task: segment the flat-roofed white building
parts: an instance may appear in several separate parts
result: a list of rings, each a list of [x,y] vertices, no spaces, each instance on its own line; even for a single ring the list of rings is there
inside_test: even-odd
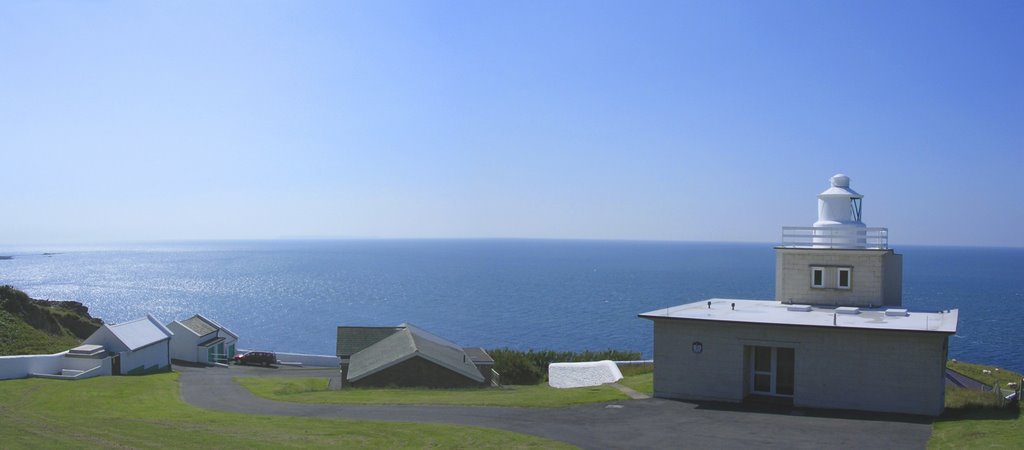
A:
[[[958,310],[919,312],[903,309],[901,294],[902,257],[888,248],[887,229],[866,227],[861,221],[861,195],[851,190],[847,176],[832,176],[830,188],[819,195],[819,220],[811,227],[784,227],[782,245],[776,248],[776,299],[772,300],[710,299],[639,314],[654,323],[654,395],[666,398],[739,402],[752,397],[774,398],[804,407],[848,409],[928,415],[940,415],[944,407],[944,375],[949,335],[956,333]]]

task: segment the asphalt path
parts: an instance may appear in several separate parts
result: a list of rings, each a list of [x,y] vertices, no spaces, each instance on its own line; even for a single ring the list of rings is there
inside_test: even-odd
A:
[[[931,420],[922,417],[882,414],[816,410],[770,405],[687,402],[660,399],[628,400],[555,409],[529,408],[435,406],[306,404],[273,401],[258,397],[233,382],[232,377],[264,376],[338,377],[337,370],[245,367],[238,366],[201,368],[174,366],[180,374],[181,396],[185,402],[204,409],[252,414],[466,425],[499,429],[539,436],[569,443],[584,448],[788,448],[873,448],[924,448],[931,433]]]

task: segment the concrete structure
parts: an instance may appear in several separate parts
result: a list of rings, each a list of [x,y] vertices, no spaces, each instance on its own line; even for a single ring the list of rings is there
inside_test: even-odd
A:
[[[550,363],[548,367],[548,383],[551,387],[560,388],[570,388],[596,386],[620,380],[624,377],[615,362],[608,360],[601,361],[581,362]]]
[[[102,353],[89,352],[83,355],[77,351],[85,347],[94,347],[85,345],[72,350],[48,355],[28,355],[0,356],[0,380],[33,377],[73,380],[89,378],[104,375],[111,375],[111,365],[112,359],[100,348]]]
[[[343,382],[355,386],[413,386],[447,388],[458,387],[487,386],[490,382],[494,361],[481,348],[467,349],[412,325],[404,324],[396,327],[338,327],[337,338],[337,350],[340,361]]]
[[[218,323],[199,314],[197,314],[190,318],[182,321],[173,321],[166,326],[174,335],[171,341],[171,355],[172,359],[189,362],[207,364],[226,363],[236,354],[237,335]]]
[[[831,187],[819,196],[819,219],[811,228],[784,227],[782,245],[776,248],[776,300],[711,299],[640,314],[654,323],[655,397],[739,402],[752,397],[772,398],[805,407],[850,409],[928,415],[940,415],[944,404],[944,374],[949,335],[955,334],[959,311],[912,312],[902,308],[901,286],[902,257],[888,248],[888,230],[866,227],[861,220],[861,195],[849,189],[849,178],[840,174],[831,178]]]
[[[115,325],[103,325],[85,340],[82,344],[101,346],[112,358],[111,365],[113,375],[129,375],[149,373],[170,370],[170,344],[173,333],[161,324],[150,314],[144,318]]]

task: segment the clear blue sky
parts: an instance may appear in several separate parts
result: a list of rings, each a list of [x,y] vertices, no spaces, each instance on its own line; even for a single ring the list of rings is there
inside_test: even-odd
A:
[[[889,227],[893,244],[1024,246],[1024,24],[1024,2],[763,1],[579,2],[314,2],[207,2],[7,1],[0,3],[0,158],[2,165],[0,244],[182,239],[272,239],[286,237],[490,237],[776,241],[782,225],[810,225],[816,218],[816,198],[834,172],[846,173],[864,197],[865,223]]]

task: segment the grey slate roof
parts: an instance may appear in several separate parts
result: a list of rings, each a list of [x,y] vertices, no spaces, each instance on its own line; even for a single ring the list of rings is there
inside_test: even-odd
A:
[[[365,327],[339,326],[337,330],[337,339],[336,354],[340,357],[349,357],[370,346],[392,335],[404,327]]]
[[[348,381],[357,381],[413,357],[420,357],[475,381],[483,383],[484,379],[465,351],[458,345],[411,325],[405,325],[385,338],[352,355],[347,376]]]
[[[177,322],[198,336],[204,336],[210,334],[219,330],[232,337],[238,339],[237,335],[213,320],[205,317],[200,314],[196,314],[192,318]]]
[[[197,334],[197,335],[202,336],[215,332],[218,329],[214,325],[205,320],[200,315],[196,315],[180,323]]]

